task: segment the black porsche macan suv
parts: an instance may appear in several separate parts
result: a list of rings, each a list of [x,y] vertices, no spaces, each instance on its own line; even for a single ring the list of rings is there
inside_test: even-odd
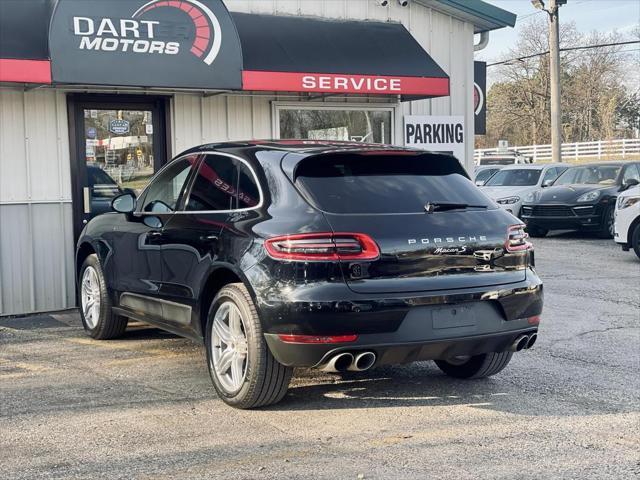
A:
[[[220,397],[231,406],[250,408],[277,402],[285,395],[294,367],[316,367],[327,371],[366,370],[373,366],[433,359],[446,374],[461,378],[480,378],[502,371],[515,352],[534,345],[543,304],[542,285],[534,270],[533,251],[518,220],[494,204],[475,187],[455,157],[394,147],[333,142],[277,141],[202,145],[184,152],[158,172],[138,198],[128,192],[113,199],[113,212],[96,217],[82,230],[77,249],[78,295],[84,327],[93,338],[106,339],[121,335],[132,318],[205,343],[211,379]]]

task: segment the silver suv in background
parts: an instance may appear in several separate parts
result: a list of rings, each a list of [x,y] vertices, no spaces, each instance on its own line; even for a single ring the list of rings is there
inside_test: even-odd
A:
[[[524,197],[529,193],[551,185],[570,165],[554,163],[550,164],[510,165],[503,168],[492,176],[480,187],[482,191],[502,207],[518,218]]]

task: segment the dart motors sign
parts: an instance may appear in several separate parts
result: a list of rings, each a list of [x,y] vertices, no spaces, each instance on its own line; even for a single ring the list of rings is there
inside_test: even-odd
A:
[[[241,47],[233,22],[221,0],[129,0],[125,2],[100,0],[59,0],[53,15],[49,38],[53,81],[61,83],[113,85],[121,86],[203,88],[222,89],[241,89]]]

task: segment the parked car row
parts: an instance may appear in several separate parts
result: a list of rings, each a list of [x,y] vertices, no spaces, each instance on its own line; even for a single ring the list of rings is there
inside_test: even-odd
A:
[[[566,164],[542,164],[477,167],[475,180],[480,189],[502,207],[522,220],[527,226],[528,233],[533,237],[545,236],[551,230],[575,230],[593,232],[603,238],[614,238],[625,250],[634,249],[640,258],[640,249],[637,245],[640,237],[640,206],[637,186],[640,182],[640,162],[606,162],[571,166]]]

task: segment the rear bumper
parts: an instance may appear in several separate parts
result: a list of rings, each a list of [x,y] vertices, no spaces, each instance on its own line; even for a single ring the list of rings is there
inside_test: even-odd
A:
[[[435,339],[425,339],[418,341],[407,338],[400,339],[391,334],[388,338],[380,338],[375,335],[360,335],[357,341],[347,344],[329,344],[317,345],[285,343],[274,334],[265,334],[266,340],[273,355],[282,364],[294,367],[318,367],[327,363],[334,355],[344,352],[355,354],[366,351],[373,351],[376,355],[375,365],[398,364],[425,360],[446,359],[458,356],[468,356],[491,352],[507,351],[519,335],[538,332],[537,325],[528,325],[525,319],[523,322],[514,322],[502,331],[498,331],[486,334],[475,334],[463,336]]]
[[[323,310],[322,305],[297,305],[297,315],[282,316],[283,323],[266,330],[265,337],[271,351],[278,361],[286,366],[307,367],[320,366],[336,353],[349,352],[374,351],[377,357],[376,364],[391,364],[507,350],[519,334],[537,332],[537,324],[530,324],[528,319],[541,314],[543,302],[543,289],[540,280],[530,269],[524,282],[487,288],[440,292],[411,297],[391,298],[378,296],[365,299],[363,295],[350,294],[355,298],[349,302],[349,310],[345,312],[343,302],[334,302],[335,309]],[[278,333],[330,335],[357,334],[357,341],[337,344],[309,344],[284,342],[279,338]]]

